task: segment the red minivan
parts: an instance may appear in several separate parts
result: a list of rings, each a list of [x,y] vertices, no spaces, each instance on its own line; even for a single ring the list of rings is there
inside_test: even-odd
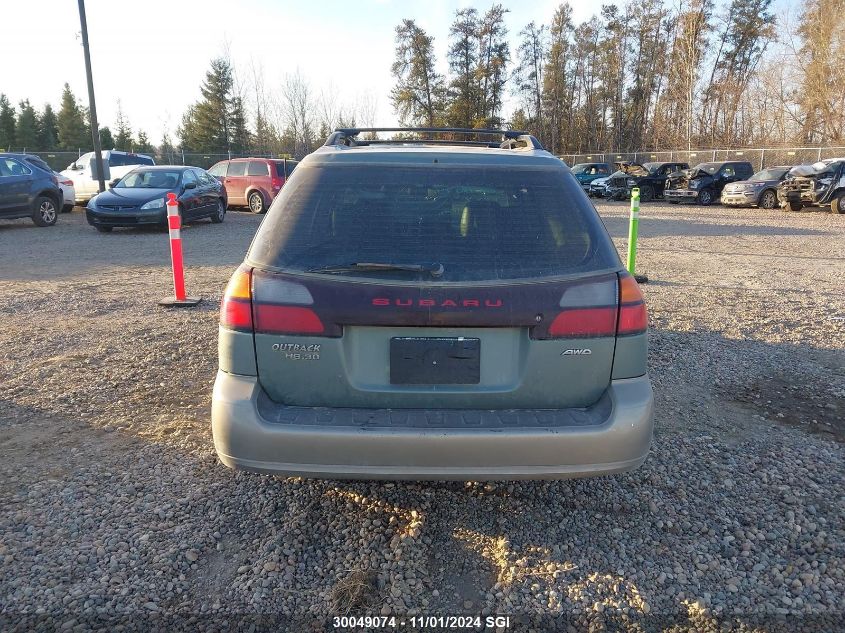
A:
[[[297,161],[285,159],[249,158],[239,158],[217,162],[208,172],[216,177],[224,184],[228,197],[229,207],[246,206],[254,213],[264,213],[297,165]]]

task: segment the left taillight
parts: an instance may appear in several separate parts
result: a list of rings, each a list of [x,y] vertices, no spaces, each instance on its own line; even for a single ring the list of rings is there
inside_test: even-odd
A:
[[[220,325],[232,330],[253,332],[252,307],[252,270],[245,266],[241,266],[235,272],[230,279],[225,291],[221,302],[220,317]]]
[[[314,310],[314,299],[306,286],[298,282],[285,279],[276,274],[257,271],[253,278],[253,296],[254,328],[255,334],[316,335],[327,336],[325,327],[319,316]]]

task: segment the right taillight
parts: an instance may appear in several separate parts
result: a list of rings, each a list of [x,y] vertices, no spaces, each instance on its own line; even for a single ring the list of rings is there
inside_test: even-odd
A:
[[[619,285],[620,291],[617,336],[623,336],[643,333],[647,330],[648,320],[646,307],[639,286],[634,277],[626,273],[620,276]]]
[[[534,338],[572,338],[611,337],[616,335],[618,295],[617,280],[615,276],[600,279],[572,285],[565,289],[559,303],[561,309],[549,326],[547,332],[535,331]]]
[[[560,310],[546,329],[537,326],[532,333],[532,338],[542,339],[608,337],[641,334],[647,330],[647,314],[642,295],[635,279],[626,272],[618,276],[607,277],[574,284],[566,288],[560,301]]]
[[[230,279],[225,291],[221,302],[220,317],[220,324],[225,328],[241,331],[252,331],[253,327],[251,299],[251,269],[242,265],[235,272]]]

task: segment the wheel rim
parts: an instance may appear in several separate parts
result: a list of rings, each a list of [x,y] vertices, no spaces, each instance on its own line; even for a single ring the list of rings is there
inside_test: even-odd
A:
[[[774,208],[775,204],[774,195],[772,192],[766,192],[763,196],[763,202],[762,206],[767,209]]]
[[[223,220],[225,215],[225,208],[222,202],[218,201],[218,214],[217,212],[218,219]]]
[[[701,200],[702,204],[709,204],[711,197],[709,191],[705,191],[701,193]]]
[[[50,223],[54,221],[56,216],[55,206],[49,201],[43,201],[40,206],[39,211],[41,218],[44,222]]]
[[[262,207],[262,200],[259,194],[253,194],[250,198],[250,207],[252,211],[256,212],[260,212]]]

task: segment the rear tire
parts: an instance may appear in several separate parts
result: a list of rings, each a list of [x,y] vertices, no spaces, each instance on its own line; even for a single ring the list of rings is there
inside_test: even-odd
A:
[[[218,199],[217,204],[217,210],[211,215],[211,219],[212,223],[221,223],[225,220],[226,207],[222,199]]]
[[[845,192],[842,192],[832,199],[831,204],[831,212],[835,214],[841,214],[845,213]]]
[[[803,206],[801,202],[792,201],[790,200],[787,205],[790,211],[797,212],[802,210]]]
[[[675,199],[671,199],[669,200],[670,204],[679,204],[679,200]]]
[[[649,185],[645,185],[640,188],[640,202],[651,202],[654,198],[654,192],[653,188]]]
[[[697,197],[697,202],[702,206],[709,206],[713,203],[714,194],[712,189],[706,188],[699,193]]]
[[[258,191],[254,191],[249,195],[248,200],[248,206],[251,212],[255,214],[261,214],[266,211],[266,207],[264,199],[262,194]]]
[[[62,213],[69,213],[73,211],[74,205],[70,204],[65,204],[62,208]]]
[[[760,196],[758,206],[764,209],[775,209],[778,205],[777,195],[774,190],[768,189],[763,192]]]
[[[95,226],[96,230],[99,232],[104,233],[108,233],[112,232],[113,228],[114,227],[106,226]]]
[[[55,225],[58,216],[57,205],[54,199],[47,196],[38,196],[35,201],[32,215],[32,219],[36,226],[45,227]]]

